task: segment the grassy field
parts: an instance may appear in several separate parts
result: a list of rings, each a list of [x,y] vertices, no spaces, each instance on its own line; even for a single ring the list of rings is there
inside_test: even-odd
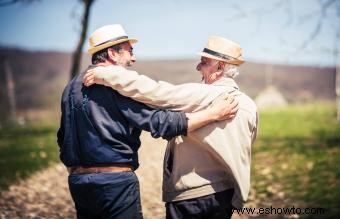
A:
[[[325,208],[325,215],[299,215],[311,218],[334,218],[340,214],[340,189],[339,184],[340,168],[340,123],[336,123],[335,106],[328,104],[321,105],[295,106],[279,110],[263,112],[260,115],[260,127],[259,136],[253,149],[252,182],[253,191],[256,201],[257,207],[268,207],[272,206],[281,207],[320,208]]]
[[[315,104],[306,106],[292,106],[278,110],[265,111],[260,113],[260,125],[259,134],[252,151],[252,187],[250,203],[258,207],[268,207],[273,206],[278,207],[325,208],[325,215],[300,215],[310,218],[334,218],[340,214],[340,189],[339,185],[340,167],[340,124],[335,121],[335,106],[331,104]],[[20,127],[4,128],[0,129],[0,190],[8,189],[9,185],[28,176],[32,173],[58,161],[58,148],[56,142],[56,136],[57,124],[46,123],[38,125],[28,125]]]
[[[0,190],[7,189],[10,184],[14,182],[27,177],[33,172],[44,168],[57,161],[58,161],[58,148],[56,142],[56,135],[57,125],[45,124],[39,125],[29,125],[18,127],[5,127],[0,130]]]

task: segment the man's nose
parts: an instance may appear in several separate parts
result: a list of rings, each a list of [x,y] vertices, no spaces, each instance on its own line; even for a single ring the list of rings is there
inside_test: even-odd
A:
[[[136,61],[136,56],[134,54],[131,58],[131,60],[134,64]]]
[[[200,63],[196,66],[196,70],[199,71],[201,70],[201,66]]]

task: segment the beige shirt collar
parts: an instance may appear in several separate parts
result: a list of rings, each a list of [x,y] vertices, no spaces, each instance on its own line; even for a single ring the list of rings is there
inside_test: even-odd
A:
[[[212,83],[212,85],[217,86],[225,86],[232,87],[238,90],[239,90],[239,88],[234,79],[228,77],[224,77]]]

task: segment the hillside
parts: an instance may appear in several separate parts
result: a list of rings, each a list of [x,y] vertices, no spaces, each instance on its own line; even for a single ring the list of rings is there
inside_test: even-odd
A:
[[[59,105],[59,101],[62,90],[69,78],[70,61],[71,55],[67,53],[55,52],[35,52],[17,49],[1,48],[0,53],[0,114],[1,112],[0,120],[6,117],[6,113],[8,108],[8,103],[4,63],[6,60],[13,74],[15,89],[15,93],[18,111],[34,108],[38,108],[55,107]],[[295,102],[307,102],[317,100],[331,100],[335,98],[334,86],[335,74],[335,68],[329,68],[308,67],[300,66],[270,65],[256,63],[245,63],[241,68],[241,73],[237,80],[241,89],[252,97],[258,95],[266,86],[266,81],[265,72],[271,71],[272,75],[271,79],[272,83],[283,95],[290,103]],[[187,82],[200,82],[200,74],[195,70],[198,60],[192,60],[138,61],[133,68],[139,72],[147,75],[156,80],[162,80],[171,82],[177,84]],[[90,61],[90,59],[86,54],[83,58],[82,70],[86,68]]]
[[[272,70],[272,84],[276,87],[290,103],[301,102],[307,102],[317,100],[333,100],[335,97],[335,83],[335,68],[325,68],[298,66],[273,65],[254,63],[246,63],[241,66],[239,77],[236,78],[241,90],[247,93],[252,97],[256,97],[266,86],[266,81],[265,72]],[[186,82],[199,82],[201,78],[200,73],[195,70],[198,60],[178,60],[174,61],[147,61],[137,62],[135,68],[139,72],[148,75],[157,80],[162,80],[169,81],[176,84]]]

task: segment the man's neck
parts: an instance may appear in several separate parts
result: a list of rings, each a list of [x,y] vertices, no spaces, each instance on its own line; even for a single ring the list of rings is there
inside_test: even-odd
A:
[[[115,62],[107,60],[105,62],[101,62],[93,65],[94,66],[99,66],[97,67],[101,66],[103,67],[112,66],[116,66],[124,68],[127,68],[124,66],[120,65]]]
[[[104,61],[106,62],[101,62],[94,65],[98,66],[104,66],[117,65],[116,63],[108,60]]]

